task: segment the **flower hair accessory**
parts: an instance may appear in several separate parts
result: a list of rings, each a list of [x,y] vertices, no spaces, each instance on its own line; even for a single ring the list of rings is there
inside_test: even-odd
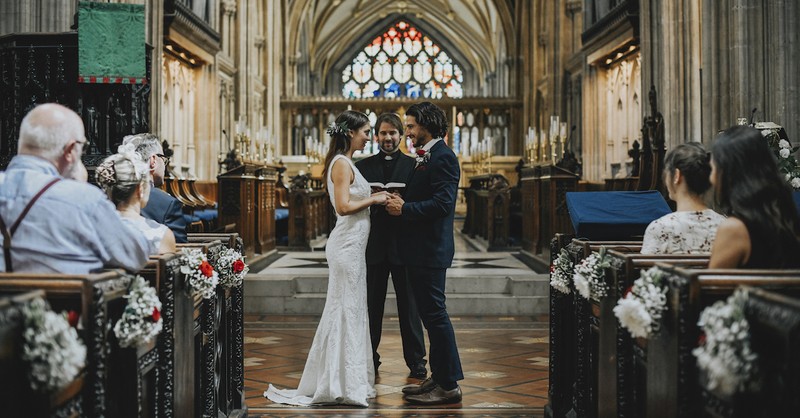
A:
[[[326,131],[328,135],[332,137],[336,135],[346,136],[348,131],[349,131],[344,121],[338,124],[334,121],[329,124]]]
[[[573,264],[566,249],[562,247],[561,251],[556,259],[550,269],[550,286],[562,293],[567,294],[571,293],[570,284],[570,280],[574,273]]]
[[[580,295],[586,299],[594,300],[598,302],[607,295],[608,286],[605,282],[604,269],[610,266],[606,256],[606,251],[605,247],[601,247],[599,252],[594,252],[574,268],[574,272],[573,279],[575,288]]]
[[[244,276],[248,273],[249,269],[241,253],[235,250],[228,248],[222,250],[213,252],[210,256],[210,260],[212,265],[219,275],[219,284],[226,287],[237,287],[243,282]]]
[[[148,166],[143,160],[141,156],[136,152],[136,148],[133,143],[129,143],[118,146],[117,153],[121,155],[130,161],[133,165],[134,170],[137,180],[141,180],[149,170]]]
[[[113,329],[121,347],[136,347],[152,341],[162,330],[161,303],[154,288],[150,286],[142,277],[137,275],[131,279],[129,293],[125,297],[128,301],[121,318],[115,325]]]
[[[116,174],[115,164],[113,160],[106,160],[97,166],[95,174],[97,182],[101,185],[106,186],[112,186],[117,183]]]
[[[207,259],[205,255],[198,249],[181,249],[181,264],[180,271],[185,275],[187,283],[187,288],[191,289],[192,295],[199,294],[205,299],[209,299],[215,296],[217,287],[219,280],[219,276]]]
[[[743,313],[747,296],[746,291],[738,290],[726,301],[719,301],[708,307],[701,313],[698,325],[702,328],[701,344],[691,352],[697,359],[697,366],[703,376],[703,383],[707,390],[725,396],[729,396],[735,393],[758,390],[762,379],[758,366],[758,355],[751,349],[749,324]]]
[[[667,290],[664,284],[662,271],[655,266],[641,273],[640,278],[636,280],[631,288],[623,297],[619,299],[613,311],[622,326],[627,329],[634,338],[648,338],[654,333],[659,331],[659,321],[666,307],[666,294]]]
[[[29,366],[28,373],[28,380],[31,388],[41,393],[51,393],[63,387],[74,379],[85,365],[86,355],[86,348],[79,338],[76,330],[68,324],[67,318],[52,311],[43,299],[37,297],[21,309],[24,320],[22,360]]]

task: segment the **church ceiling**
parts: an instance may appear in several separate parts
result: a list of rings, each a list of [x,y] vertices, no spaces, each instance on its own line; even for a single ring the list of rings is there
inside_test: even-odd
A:
[[[311,71],[322,77],[345,62],[350,62],[357,52],[376,36],[397,20],[405,19],[414,24],[451,52],[463,67],[476,71],[480,79],[494,71],[497,63],[515,49],[513,32],[514,19],[509,0],[286,0],[285,25],[287,54],[307,61]]]

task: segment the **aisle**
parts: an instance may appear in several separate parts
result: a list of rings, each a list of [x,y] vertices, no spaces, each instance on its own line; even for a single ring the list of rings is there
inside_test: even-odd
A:
[[[309,417],[313,416],[370,417],[464,416],[469,417],[537,417],[543,415],[543,407],[547,401],[548,351],[548,317],[452,317],[466,378],[460,383],[465,397],[461,405],[435,408],[423,408],[406,405],[402,400],[400,392],[403,386],[417,381],[406,378],[408,371],[402,359],[399,331],[396,317],[386,317],[381,348],[383,363],[376,384],[378,397],[372,401],[369,408],[337,407],[313,408],[297,408],[273,404],[261,396],[268,382],[283,387],[297,387],[319,316],[266,316],[248,315],[245,319],[245,386],[249,416]]]

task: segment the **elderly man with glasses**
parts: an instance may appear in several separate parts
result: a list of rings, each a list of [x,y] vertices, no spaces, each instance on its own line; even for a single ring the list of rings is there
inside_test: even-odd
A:
[[[120,267],[130,271],[139,271],[148,260],[149,245],[144,235],[125,226],[115,208],[102,191],[84,181],[75,181],[70,178],[85,179],[85,171],[80,160],[86,140],[82,120],[74,111],[57,104],[42,104],[31,110],[24,118],[20,127],[17,155],[12,159],[5,172],[0,172],[0,229],[4,255],[0,261],[0,272],[17,272],[84,274],[106,267]]]
[[[150,187],[150,194],[148,202],[141,212],[144,217],[155,221],[168,227],[172,230],[177,243],[187,243],[186,228],[186,221],[183,215],[183,206],[177,199],[160,189],[164,181],[165,172],[170,160],[164,155],[161,143],[155,134],[145,133],[127,136],[123,140],[123,144],[133,144],[137,152],[149,166],[154,187]]]

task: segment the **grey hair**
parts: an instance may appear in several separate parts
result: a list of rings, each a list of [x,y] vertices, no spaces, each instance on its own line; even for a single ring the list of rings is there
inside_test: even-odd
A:
[[[151,133],[141,133],[137,134],[124,136],[122,144],[125,145],[130,143],[134,145],[136,153],[141,157],[143,161],[147,162],[151,156],[158,154],[162,152],[162,146],[158,136]]]
[[[105,159],[96,169],[96,179],[114,205],[117,206],[129,200],[135,191],[136,187],[150,180],[150,175],[142,161],[132,161],[131,158],[136,159],[132,154],[113,154]],[[137,173],[137,164],[140,166]]]
[[[59,157],[68,143],[73,140],[78,141],[84,139],[84,129],[80,117],[71,109],[55,103],[46,103],[34,107],[23,119],[21,124],[18,145],[18,153],[29,152],[49,160],[53,160]]]

